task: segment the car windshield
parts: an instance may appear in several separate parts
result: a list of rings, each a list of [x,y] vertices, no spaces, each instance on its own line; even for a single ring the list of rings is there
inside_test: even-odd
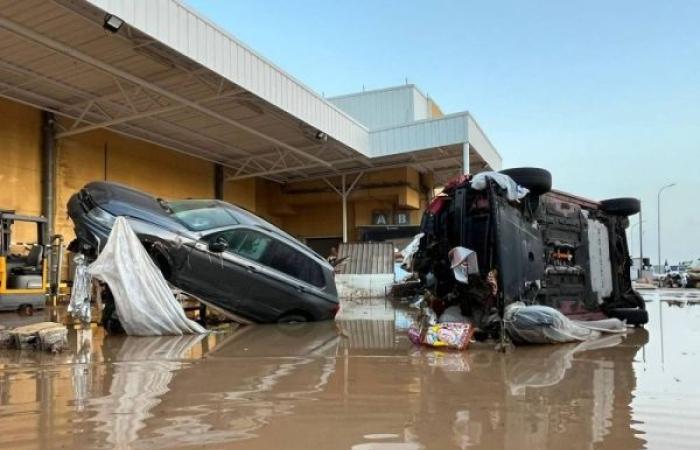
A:
[[[228,208],[221,206],[215,202],[210,200],[181,200],[167,203],[168,212],[177,220],[187,227],[190,231],[201,231],[228,226],[235,225],[239,223],[233,214]]]

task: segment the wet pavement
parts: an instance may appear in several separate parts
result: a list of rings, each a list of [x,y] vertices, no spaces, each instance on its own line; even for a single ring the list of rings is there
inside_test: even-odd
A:
[[[148,338],[105,336],[99,328],[92,332],[91,345],[79,346],[76,332],[71,333],[71,350],[58,355],[12,351],[0,352],[0,449],[72,448],[313,449],[395,450],[471,448],[500,449],[639,449],[698,448],[700,408],[700,291],[694,290],[644,291],[651,322],[644,328],[590,343],[517,348],[508,354],[495,353],[493,345],[477,344],[463,352],[441,352],[412,346],[404,335],[411,318],[382,300],[345,309],[343,322],[293,326],[259,325],[198,336]],[[0,314],[0,325],[21,321],[15,314]]]

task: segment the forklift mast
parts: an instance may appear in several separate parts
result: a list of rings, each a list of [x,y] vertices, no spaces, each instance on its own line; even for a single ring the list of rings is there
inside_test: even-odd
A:
[[[44,246],[48,245],[48,239],[47,232],[48,222],[45,217],[37,216],[16,215],[14,210],[10,210],[0,209],[0,256],[7,256],[10,250],[12,231],[12,227],[15,222],[22,222],[35,223],[37,226],[37,244]]]

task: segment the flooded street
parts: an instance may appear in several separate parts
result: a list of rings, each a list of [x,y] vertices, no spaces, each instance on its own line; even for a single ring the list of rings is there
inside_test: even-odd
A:
[[[0,448],[15,449],[62,448],[322,449],[387,450],[439,449],[636,449],[697,448],[700,435],[700,383],[696,383],[700,360],[700,295],[700,290],[644,292],[651,319],[646,328],[584,344],[519,347],[507,354],[495,353],[493,345],[475,344],[465,352],[441,352],[412,346],[404,334],[410,318],[383,301],[347,309],[341,322],[291,326],[259,325],[204,336],[147,338],[106,336],[95,328],[91,347],[56,355],[11,351],[0,352]],[[8,324],[18,316],[3,313],[0,323]],[[75,333],[71,334],[71,348],[77,349]]]

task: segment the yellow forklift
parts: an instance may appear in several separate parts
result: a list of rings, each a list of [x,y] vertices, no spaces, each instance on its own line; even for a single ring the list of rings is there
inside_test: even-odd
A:
[[[60,272],[60,265],[62,244],[58,245],[59,253],[54,260],[56,264],[49,271],[48,252],[56,248],[53,243],[49,246],[47,232],[48,227],[47,218],[18,215],[13,211],[0,209],[0,311],[18,311],[30,314],[36,309],[45,308],[49,294],[57,292],[57,282],[49,280],[57,280]],[[21,226],[26,235],[32,228],[36,228],[36,241],[29,243],[13,242],[13,228]],[[61,236],[54,236],[51,241],[57,240]]]

